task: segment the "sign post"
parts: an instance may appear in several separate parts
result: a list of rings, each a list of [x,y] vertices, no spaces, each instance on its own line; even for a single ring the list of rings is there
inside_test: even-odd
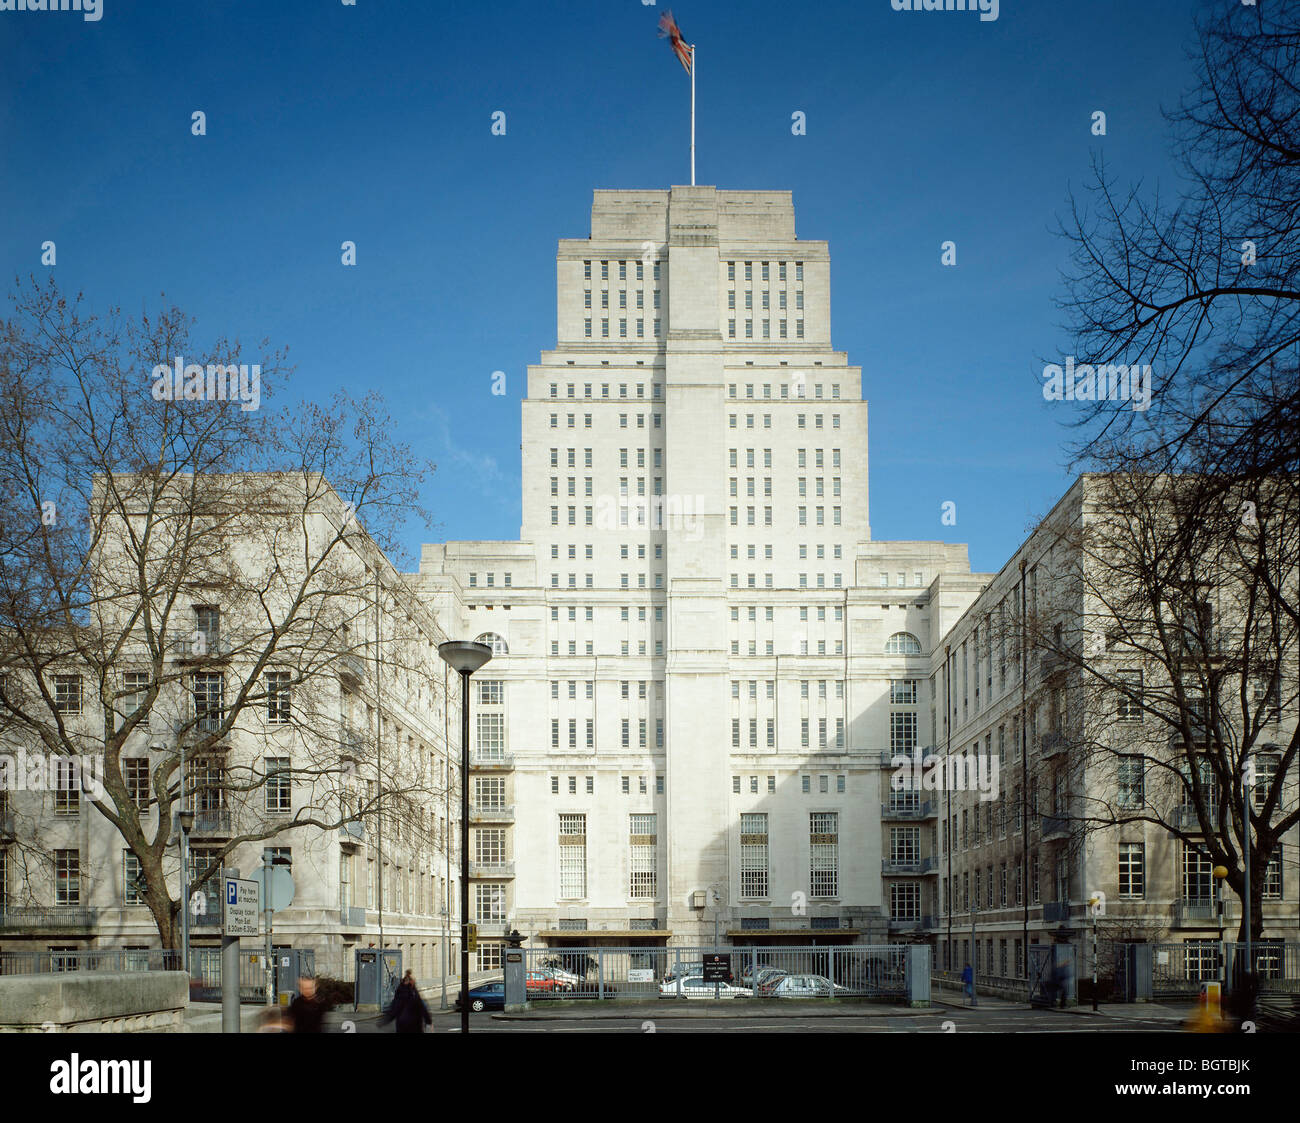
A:
[[[1089,896],[1088,907],[1093,920],[1092,943],[1092,1007],[1095,1013],[1098,1009],[1098,939],[1097,932],[1099,916],[1105,913],[1105,894],[1101,891],[1095,891]]]
[[[288,908],[294,900],[295,886],[285,858],[278,856],[272,848],[263,848],[263,866],[255,871],[253,879],[259,888],[261,899],[260,904],[265,913],[265,966],[266,1006],[275,1003],[275,979],[272,940],[273,914]]]
[[[720,983],[731,983],[731,958],[729,954],[715,954],[704,955],[702,966],[703,981],[707,983],[714,982],[715,998],[719,997]]]
[[[237,870],[223,874],[222,887],[223,915],[221,958],[222,1033],[240,1033],[240,986],[239,949],[241,936],[258,936],[259,887],[256,881],[240,879]]]

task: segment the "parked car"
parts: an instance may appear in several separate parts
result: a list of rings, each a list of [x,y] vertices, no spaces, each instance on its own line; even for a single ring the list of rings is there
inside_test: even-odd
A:
[[[505,1003],[505,991],[504,980],[487,982],[471,988],[468,993],[469,1007],[471,1011],[476,1012],[493,1009],[504,1009]],[[460,999],[458,995],[455,1007],[456,1011],[461,1009]]]
[[[752,997],[752,990],[726,983],[705,982],[701,974],[682,976],[679,987],[677,979],[662,981],[659,990],[661,997],[680,997],[697,999]]]
[[[526,976],[525,982],[527,991],[551,992],[562,989],[561,985],[553,975],[546,971],[529,971]]]
[[[782,969],[767,965],[759,965],[757,971],[757,979],[760,990],[766,982],[785,976],[788,972]],[[748,986],[753,985],[751,968],[747,965],[736,981],[739,985]]]
[[[833,983],[825,976],[809,974],[789,974],[780,979],[766,993],[772,997],[781,998],[819,998],[840,997],[849,993],[849,989]]]
[[[546,967],[540,967],[529,972],[529,977],[537,976],[552,980],[553,985],[550,989],[561,991],[572,991],[580,984],[577,976],[559,969]],[[542,987],[538,989],[548,989]]]
[[[589,956],[568,955],[563,958],[556,956],[545,959],[533,969],[551,972],[560,981],[575,989],[582,984],[585,977],[596,970],[596,962]],[[580,969],[584,974],[576,973]]]
[[[775,988],[781,981],[790,975],[787,971],[776,968],[760,969],[757,991],[758,995],[770,995]]]

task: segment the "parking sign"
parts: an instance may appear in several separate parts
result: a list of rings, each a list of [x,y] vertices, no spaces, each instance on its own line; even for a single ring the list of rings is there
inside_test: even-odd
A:
[[[232,937],[259,936],[258,918],[260,901],[258,882],[225,876],[223,897],[223,934]]]

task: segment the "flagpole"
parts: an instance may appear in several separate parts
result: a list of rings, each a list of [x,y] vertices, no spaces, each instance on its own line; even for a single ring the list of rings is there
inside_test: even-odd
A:
[[[691,45],[691,135],[690,148],[691,170],[691,185],[695,187],[695,81],[696,57],[696,47]]]

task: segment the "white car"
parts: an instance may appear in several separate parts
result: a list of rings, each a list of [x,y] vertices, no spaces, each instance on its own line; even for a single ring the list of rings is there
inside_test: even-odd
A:
[[[812,974],[791,974],[782,978],[771,989],[766,991],[767,996],[778,998],[821,998],[838,997],[850,993],[847,988],[833,983],[824,976]]]
[[[659,990],[662,997],[681,997],[697,999],[752,997],[752,990],[724,983],[705,982],[702,975],[690,975],[680,978],[680,987],[677,979],[662,981]]]
[[[583,981],[575,974],[557,967],[541,966],[533,970],[551,976],[561,988],[574,991]]]

